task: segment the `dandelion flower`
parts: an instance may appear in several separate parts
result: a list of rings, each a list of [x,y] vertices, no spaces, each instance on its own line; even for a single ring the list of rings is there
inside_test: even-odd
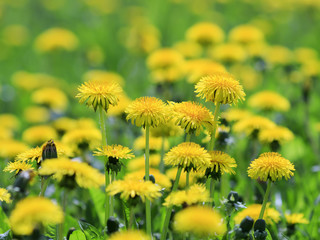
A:
[[[16,155],[20,154],[20,153],[25,151],[28,150],[28,146],[25,143],[18,141],[10,139],[11,140],[1,140],[0,143],[0,157],[12,159],[16,157]]]
[[[7,140],[12,139],[13,135],[13,133],[10,129],[3,127],[0,125],[0,140]]]
[[[107,83],[111,83],[109,84],[116,83],[120,85],[120,86],[124,86],[125,82],[124,80],[118,73],[100,70],[89,70],[91,71],[87,71],[83,76],[83,77],[86,83],[92,80],[99,81],[104,81]]]
[[[204,185],[197,184],[193,184],[188,190],[184,190],[173,192],[170,193],[170,194],[165,200],[164,206],[170,206],[172,205],[177,206],[181,206],[185,204],[189,206],[195,204],[199,203],[210,202],[211,201],[209,192]]]
[[[150,136],[149,139],[149,148],[152,152],[152,150],[157,151],[161,149],[162,143],[162,137],[156,137]],[[135,139],[134,144],[134,149],[137,150],[144,150],[145,148],[146,141],[145,140],[145,136],[143,135]],[[165,139],[164,142],[164,150],[167,150],[169,147],[169,143],[167,139]]]
[[[223,112],[221,116],[229,122],[238,121],[246,118],[253,115],[252,114],[250,111],[243,109],[241,109],[229,108],[227,111]]]
[[[119,84],[114,82],[110,83],[106,82],[107,81],[95,80],[90,80],[90,81],[83,83],[78,89],[79,93],[76,96],[81,104],[86,103],[87,106],[93,108],[95,112],[99,106],[101,107],[107,112],[111,104],[113,106],[117,105],[118,101],[118,96],[122,93],[122,89]]]
[[[45,125],[41,125],[37,126],[31,127],[25,130],[22,135],[22,139],[26,142],[33,145],[38,145],[49,140],[50,139],[57,139],[57,133],[53,127]]]
[[[24,171],[32,169],[32,170],[34,169],[32,165],[26,162],[16,161],[12,162],[9,162],[7,166],[5,167],[3,171],[8,172],[15,172],[16,175],[21,172]]]
[[[259,156],[259,158],[258,158],[251,162],[251,163],[248,169],[248,176],[253,179],[258,179],[258,178],[263,181],[268,181],[266,180],[271,179],[271,181],[281,180],[283,176],[286,180],[287,180],[293,176],[294,175],[293,171],[295,171],[294,165],[288,160],[284,158],[278,153],[272,152],[267,152],[269,153],[264,153]]]
[[[141,157],[138,157],[129,161],[127,167],[129,171],[134,171],[142,169],[145,169],[145,157],[143,156],[139,156]],[[157,167],[159,166],[161,157],[160,154],[151,154],[149,157],[149,163],[150,167]]]
[[[290,102],[285,98],[279,94],[275,92],[271,91],[262,91],[260,92],[255,94],[250,97],[248,101],[248,104],[250,107],[262,110],[270,110],[282,112],[287,112],[290,108]]]
[[[7,203],[11,203],[12,202],[11,198],[11,194],[5,189],[4,188],[0,188],[0,201],[3,201]]]
[[[4,114],[0,114],[0,126],[11,130],[15,130],[19,129],[20,125],[20,121],[19,120],[15,115],[6,113]]]
[[[39,175],[49,175],[53,174],[56,179],[60,182],[64,180],[64,177],[70,177],[74,178],[76,183],[83,188],[99,187],[104,184],[104,175],[102,174],[96,169],[92,167],[85,163],[80,162],[72,161],[66,158],[60,158],[58,159],[52,159],[43,162],[39,171]]]
[[[98,148],[94,153],[95,156],[105,156],[114,158],[119,159],[131,159],[135,157],[133,153],[132,154],[132,150],[127,147],[126,147],[119,145],[109,145],[107,146],[103,146],[103,148]]]
[[[181,41],[183,42],[178,42],[172,47],[175,49],[179,52],[186,58],[193,58],[198,57],[200,56],[202,52],[202,48],[201,47],[198,43],[189,41]]]
[[[63,222],[64,215],[62,209],[58,206],[53,203],[48,199],[41,197],[28,197],[18,202],[13,210],[9,219],[10,224],[13,232],[18,235],[30,235],[37,226],[40,225],[58,224]]]
[[[28,123],[43,123],[49,121],[50,117],[50,112],[47,108],[43,107],[31,106],[33,107],[29,107],[24,110],[24,117]]]
[[[203,237],[208,236],[222,235],[226,231],[226,227],[220,214],[216,212],[216,211],[209,207],[197,206],[192,206],[180,211],[174,216],[174,220],[173,224],[174,226],[174,230],[181,233],[190,233],[199,236]]]
[[[241,45],[233,43],[225,43],[227,44],[222,44],[217,46],[209,51],[209,56],[216,61],[227,63],[235,63],[239,62],[240,63],[245,61],[247,57],[246,51],[245,50]]]
[[[285,218],[288,225],[301,224],[309,224],[309,222],[304,216],[302,213],[293,213],[291,214],[285,214]]]
[[[178,126],[176,125],[174,120],[172,119],[168,119],[165,123],[161,124],[156,127],[150,129],[150,133],[152,137],[157,137],[155,138],[162,137],[167,137],[180,136],[184,133],[182,129]],[[166,140],[165,143],[167,145],[169,146],[169,142],[168,145]],[[150,142],[151,144],[151,141]]]
[[[55,120],[54,120],[52,124],[54,128],[55,128],[58,133],[62,135],[63,134],[69,130],[72,130],[76,128],[77,126],[77,121],[73,119],[66,117],[62,117]]]
[[[234,132],[239,132],[237,133],[243,132],[247,135],[255,134],[256,132],[261,131],[265,129],[269,129],[274,127],[276,126],[275,123],[268,119],[264,117],[258,116],[252,116],[245,118],[237,122],[233,127]]]
[[[66,110],[66,109],[68,105],[68,99],[64,92],[57,88],[49,87],[44,87],[33,92],[31,98],[34,103],[39,104],[46,106],[55,111],[61,112],[62,111]]]
[[[229,39],[232,41],[241,43],[246,44],[254,42],[258,42],[263,41],[264,36],[262,32],[257,28],[255,26],[247,25],[239,25],[232,29],[229,34]]]
[[[205,168],[209,166],[211,158],[208,152],[198,144],[191,142],[184,142],[175,147],[174,147],[165,155],[164,160],[164,161],[166,165],[176,166],[180,166],[184,168],[184,169],[189,168],[194,169],[192,170],[197,170],[200,168]]]
[[[150,237],[143,232],[144,231],[138,230],[126,230],[128,231],[117,232],[113,234],[109,237],[109,240],[150,240]]]
[[[130,98],[123,93],[119,95],[119,100],[117,105],[115,106],[111,106],[108,111],[108,116],[122,116],[125,112],[125,110],[132,101]]]
[[[281,144],[285,143],[286,142],[291,141],[294,137],[293,133],[287,128],[285,127],[279,126],[275,126],[275,127],[268,129],[263,130],[259,132],[259,140],[263,143],[267,143],[269,144],[275,141],[276,141]]]
[[[193,41],[205,46],[216,44],[222,42],[224,39],[224,33],[222,29],[220,27],[215,24],[208,22],[201,22],[192,26],[187,30],[186,37],[189,41]]]
[[[267,62],[274,65],[284,65],[288,64],[292,61],[293,57],[292,52],[287,48],[283,46],[279,46],[275,45],[277,46],[272,46],[268,48],[267,53],[265,57]]]
[[[205,107],[200,104],[193,102],[189,102],[173,103],[173,101],[170,105],[171,109],[171,115],[176,124],[180,126],[184,129],[186,133],[194,133],[198,136],[202,130],[203,131],[204,127],[208,128],[211,131],[214,125],[213,116],[211,112]]]
[[[154,97],[142,97],[135,100],[129,105],[125,111],[127,115],[126,119],[132,121],[132,124],[136,124],[139,128],[141,125],[144,129],[147,126],[155,127],[165,122],[167,118],[168,113],[168,109],[166,105],[161,100]]]
[[[241,221],[247,216],[255,220],[259,219],[259,215],[261,210],[262,205],[260,204],[252,204],[243,210],[239,212],[234,216],[234,220],[236,224],[240,224]],[[280,213],[276,210],[273,208],[269,207],[269,205],[268,203],[264,214],[264,220],[265,220],[267,224],[278,223],[280,220]]]
[[[318,59],[318,54],[316,50],[311,48],[298,48],[294,50],[294,52],[295,60],[299,63],[304,64],[307,59],[310,60],[310,59],[314,60]]]
[[[160,190],[161,190],[160,186],[154,184],[150,181],[137,180],[133,179],[128,179],[126,180],[118,180],[113,182],[108,186],[106,190],[109,194],[110,195],[115,195],[119,193],[121,193],[120,197],[123,199],[128,200],[130,196],[130,198],[134,198],[137,196],[141,197],[142,201],[144,202],[146,198],[150,200],[151,201],[161,196]]]
[[[235,159],[230,156],[226,153],[219,151],[209,151],[209,153],[211,157],[211,159],[209,167],[208,166],[207,171],[210,170],[211,174],[216,175],[218,175],[218,179],[223,173],[235,174],[235,171],[232,169],[238,166],[237,165]]]
[[[216,73],[216,74],[202,78],[195,87],[198,98],[199,96],[207,101],[211,101],[215,103],[230,104],[237,104],[238,100],[242,101],[246,97],[242,87],[239,83],[231,74],[227,73]]]

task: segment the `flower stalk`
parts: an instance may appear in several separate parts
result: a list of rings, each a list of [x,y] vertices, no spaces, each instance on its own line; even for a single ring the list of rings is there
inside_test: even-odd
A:
[[[148,125],[146,125],[146,132],[145,157],[145,180],[148,181],[149,181],[149,145],[150,126]],[[146,199],[146,230],[147,234],[151,236],[152,239],[151,221],[151,203],[149,199]]]
[[[270,192],[272,180],[271,182],[269,178],[267,181],[267,187],[266,192],[264,196],[262,207],[259,215],[259,219],[263,219],[264,214],[266,206]]]

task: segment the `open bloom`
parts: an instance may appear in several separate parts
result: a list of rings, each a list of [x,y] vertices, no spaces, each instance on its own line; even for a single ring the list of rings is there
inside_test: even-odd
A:
[[[264,36],[262,31],[254,26],[250,25],[239,25],[232,29],[229,34],[229,38],[231,41],[247,44],[254,42],[259,42],[263,41]]]
[[[68,99],[65,93],[61,90],[57,88],[53,87],[44,87],[40,89],[39,89],[32,93],[32,100],[34,103],[43,105],[47,106],[51,109],[60,112],[66,110],[66,109],[68,105]]]
[[[264,143],[268,143],[269,144],[275,141],[280,142],[278,143],[282,144],[286,142],[291,141],[294,137],[293,133],[287,128],[285,127],[280,126],[276,126],[274,127],[269,129],[265,129],[260,132],[259,133],[259,140]]]
[[[192,206],[182,210],[174,216],[174,229],[179,232],[184,233],[188,232],[199,236],[207,236],[222,235],[226,231],[226,227],[220,214],[211,208],[206,206],[207,207],[199,206]]]
[[[186,38],[190,41],[193,41],[205,46],[214,44],[222,42],[224,39],[224,33],[222,29],[218,26],[215,24],[208,22],[201,22],[194,25],[189,28],[186,34]]]
[[[288,225],[301,224],[309,224],[309,222],[304,216],[302,213],[293,213],[291,214],[285,214],[285,218]]]
[[[262,153],[258,158],[251,162],[251,163],[248,169],[248,176],[253,179],[260,179],[263,181],[267,181],[267,179],[271,179],[272,181],[281,180],[283,176],[286,180],[287,180],[293,176],[294,175],[293,171],[295,171],[294,165],[288,160],[282,157],[279,153],[273,152]]]
[[[155,127],[165,122],[167,118],[168,110],[168,109],[165,103],[161,100],[157,98],[153,97],[142,97],[135,100],[126,108],[125,113],[127,113],[127,120],[131,120],[133,124],[135,124],[139,127],[141,126],[145,128],[147,126]]]
[[[24,199],[17,203],[15,207],[10,216],[9,221],[13,232],[18,235],[30,235],[36,227],[36,226],[41,225],[58,224],[62,222],[64,217],[62,209],[56,205],[48,199],[41,197],[29,197]]]
[[[0,201],[5,201],[3,202],[11,203],[12,199],[11,201],[11,195],[6,189],[2,188],[0,188]]]
[[[94,153],[95,156],[105,156],[114,158],[119,159],[131,159],[135,157],[133,153],[132,154],[132,150],[127,147],[126,147],[119,145],[109,145],[107,146],[103,146],[103,148],[98,148]]]
[[[243,88],[240,84],[231,74],[224,72],[220,72],[209,76],[204,77],[199,81],[195,87],[198,98],[199,96],[207,101],[211,101],[215,103],[228,104],[236,104],[239,100],[241,101],[245,99],[245,94]]]
[[[144,231],[138,230],[126,230],[128,231],[117,232],[112,234],[108,239],[111,240],[150,240],[150,237],[143,232]]]
[[[110,82],[99,80],[90,80],[90,81],[83,83],[78,89],[79,93],[76,96],[81,104],[86,103],[87,106],[93,108],[95,112],[99,106],[101,107],[107,112],[111,104],[113,106],[117,105],[118,101],[118,96],[122,93],[122,89],[118,83],[114,82]]]
[[[237,165],[234,158],[233,158],[226,153],[219,151],[209,151],[211,158],[210,164],[208,168],[213,172],[217,173],[220,175],[226,173],[235,174],[235,171],[232,169],[238,166]]]
[[[17,174],[21,172],[21,171],[25,171],[30,169],[34,169],[32,165],[26,162],[19,161],[15,161],[13,162],[9,162],[7,166],[5,167],[3,171],[8,172],[15,172],[15,174]]]
[[[127,165],[128,170],[130,171],[134,171],[142,169],[145,169],[145,156],[143,155],[129,161]],[[161,157],[160,154],[150,154],[149,159],[149,163],[150,167],[155,167],[155,168],[159,166]]]
[[[207,151],[199,145],[195,143],[191,142],[184,142],[175,147],[174,147],[165,155],[164,160],[164,161],[166,165],[177,166],[181,166],[186,169],[186,168],[190,168],[194,170],[198,170],[200,168],[205,168],[209,166],[211,158]]]
[[[250,106],[257,109],[266,110],[270,110],[282,112],[287,112],[290,108],[290,103],[286,98],[275,92],[271,91],[261,91],[251,96],[248,101],[249,106]]]
[[[264,117],[258,116],[250,116],[248,117],[243,119],[239,121],[233,126],[233,130],[236,132],[243,132],[247,134],[245,135],[250,135],[256,132],[262,131],[262,130],[272,128],[276,126],[276,124],[270,120]]]

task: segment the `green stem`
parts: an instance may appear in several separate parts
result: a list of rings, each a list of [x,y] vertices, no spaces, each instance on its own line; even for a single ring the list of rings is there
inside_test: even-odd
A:
[[[211,178],[210,181],[210,198],[212,199],[212,203],[214,203],[214,195],[215,183],[213,178]]]
[[[189,171],[187,171],[186,174],[186,190],[190,189],[189,188]]]
[[[99,110],[99,115],[100,125],[102,136],[102,147],[107,146],[106,125],[105,127],[105,114],[103,109],[100,105]],[[109,217],[109,209],[110,205],[109,196],[107,192],[105,190],[105,225],[107,225],[107,221]],[[108,172],[105,168],[105,181],[106,189],[108,186],[110,181]],[[105,157],[105,167],[109,158]]]
[[[45,196],[44,195],[46,190],[49,183],[49,179],[50,181],[49,177],[43,177],[42,175],[41,180],[41,187],[39,195],[41,197]]]
[[[215,136],[218,123],[218,117],[220,109],[221,104],[220,103],[216,103],[216,105],[214,113],[214,119],[213,117],[214,122],[213,131],[212,131],[210,144],[209,151],[212,151],[214,148],[215,140]]]
[[[57,226],[57,240],[63,240],[64,232],[64,223],[65,223],[63,219],[63,222],[58,225]],[[66,190],[65,188],[62,192],[61,199],[61,203],[64,214],[66,215],[66,211],[67,197]]]
[[[163,158],[164,160],[165,148],[164,150],[165,146],[165,138],[166,137],[162,136],[161,149],[161,155],[159,169],[161,173],[164,173],[165,168],[164,166],[164,162]]]
[[[109,198],[110,206],[110,211],[109,215],[112,216],[114,215],[114,196],[111,196],[110,194]],[[115,179],[115,172],[112,171],[111,174],[111,178],[110,185]]]
[[[265,195],[263,201],[262,207],[259,215],[259,219],[263,219],[264,214],[266,206],[270,192],[271,187],[271,183],[272,183],[268,178],[267,183],[267,187]]]
[[[171,215],[173,206],[170,206],[167,208],[165,220],[163,227],[161,236],[161,240],[165,240],[166,238],[167,233],[169,225]],[[177,190],[182,170],[182,167],[179,167],[177,173],[176,177],[172,190],[172,192],[175,192]]]
[[[149,181],[149,135],[150,131],[149,130],[150,126],[148,125],[146,125],[146,135],[145,160],[145,180],[148,181]],[[151,219],[151,203],[149,199],[146,199],[146,230],[147,234],[151,237],[152,240]]]
[[[186,135],[186,142],[190,142],[191,140],[191,135],[192,134],[188,133]]]

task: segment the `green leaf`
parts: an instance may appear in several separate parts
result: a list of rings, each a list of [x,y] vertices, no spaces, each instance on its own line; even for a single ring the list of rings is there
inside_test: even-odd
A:
[[[101,225],[104,226],[104,214],[105,210],[104,207],[105,199],[105,195],[100,189],[94,188],[90,188],[89,191],[91,198],[94,204],[95,209],[99,218],[100,222]]]
[[[8,221],[8,219],[5,213],[4,213],[2,208],[0,207],[0,232],[5,232],[9,230],[10,228]]]
[[[85,235],[86,239],[89,240],[93,240],[100,239],[101,237],[99,232],[97,228],[83,220],[79,220],[78,222],[81,229]]]
[[[73,232],[72,233],[70,236],[69,240],[86,240],[86,237],[84,233],[80,230],[77,230]]]
[[[0,240],[11,240],[12,238],[11,234],[11,230],[6,231],[5,233],[1,234],[0,235]]]

